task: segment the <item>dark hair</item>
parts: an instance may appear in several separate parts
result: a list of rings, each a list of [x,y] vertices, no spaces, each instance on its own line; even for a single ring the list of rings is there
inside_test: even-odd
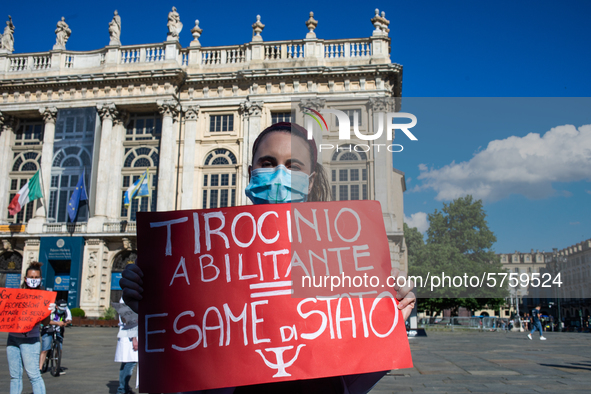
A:
[[[36,261],[32,261],[29,265],[26,270],[25,275],[25,279],[23,279],[23,284],[22,282],[21,288],[27,288],[25,289],[31,288],[27,285],[26,281],[26,277],[27,279],[28,272],[33,270],[38,271],[41,273],[41,267],[43,263]]]
[[[332,198],[330,185],[328,180],[328,176],[323,166],[318,162],[317,157],[318,154],[315,141],[312,137],[311,141],[307,139],[307,131],[302,127],[294,123],[286,122],[280,122],[270,126],[261,132],[255,141],[253,145],[252,157],[254,158],[258,147],[266,135],[272,132],[283,132],[292,134],[301,138],[307,143],[310,153],[310,158],[312,165],[311,169],[315,174],[312,188],[307,199],[312,202],[319,201],[330,201]]]

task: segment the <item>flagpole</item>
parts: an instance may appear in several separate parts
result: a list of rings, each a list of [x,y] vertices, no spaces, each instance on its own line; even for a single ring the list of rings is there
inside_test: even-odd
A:
[[[45,212],[46,223],[48,223],[48,206],[45,197],[44,190],[43,175],[42,170],[42,166],[43,165],[39,164],[39,173],[41,186],[42,190],[42,194],[43,204]]]

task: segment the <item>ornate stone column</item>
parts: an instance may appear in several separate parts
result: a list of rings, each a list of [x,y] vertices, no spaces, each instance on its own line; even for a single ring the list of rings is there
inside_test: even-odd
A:
[[[239,181],[237,185],[237,190],[239,191],[237,201],[238,205],[242,204],[251,203],[244,196],[243,190],[245,189],[246,185],[241,185],[240,181],[248,182],[248,167],[252,162],[252,150],[254,142],[261,131],[261,116],[264,103],[261,101],[252,101],[248,100],[240,103],[240,108],[243,119],[243,136],[242,159],[242,176],[239,177]]]
[[[39,261],[40,243],[40,238],[30,238],[25,241],[25,246],[23,252],[22,270],[23,278],[26,273],[26,269],[32,261]]]
[[[122,177],[121,172],[124,160],[124,154],[123,141],[125,137],[126,130],[126,126],[129,116],[128,112],[119,112],[118,116],[113,119],[113,123],[112,154],[112,171],[110,175],[109,197],[107,211],[107,217],[112,220],[117,220],[120,216],[120,201],[122,182]]]
[[[100,143],[99,158],[97,174],[97,185],[95,193],[95,211],[93,217],[89,219],[88,226],[88,232],[94,233],[103,232],[102,226],[106,219],[107,215],[107,208],[109,200],[110,178],[112,172],[113,156],[112,158],[113,120],[119,113],[113,103],[108,104],[100,104],[96,106],[102,122]]]
[[[184,139],[183,162],[181,209],[190,209],[195,208],[193,205],[195,169],[195,148],[197,128],[197,123],[199,108],[199,106],[189,106],[183,109],[185,116],[185,132]]]
[[[49,204],[49,195],[51,179],[51,173],[53,161],[55,131],[55,127],[58,111],[56,107],[46,107],[39,110],[42,115],[45,122],[41,162],[41,175],[43,194],[43,204],[36,210],[35,217],[30,220],[27,227],[27,232],[32,233],[41,233],[43,230],[43,225],[46,221],[47,214],[45,204]]]
[[[384,128],[384,131],[378,139],[373,142],[374,148],[370,153],[373,159],[374,167],[374,175],[372,180],[374,192],[373,199],[380,201],[382,208],[383,214],[392,213],[391,203],[389,196],[393,167],[392,158],[392,154],[385,149],[393,142],[387,140],[386,126],[384,123],[384,116],[386,112],[392,111],[392,106],[388,98],[371,98],[368,105],[371,112],[371,128],[372,134],[379,124],[380,117]],[[387,232],[394,229],[388,228],[388,223],[386,223],[386,228]],[[377,144],[382,144],[379,148],[379,152]]]
[[[157,101],[159,110],[163,117],[159,159],[157,197],[157,211],[164,211],[174,209],[174,169],[176,161],[174,155],[176,139],[173,132],[173,123],[176,119],[179,111],[178,104],[174,100]]]
[[[101,313],[100,295],[101,291],[103,269],[107,264],[109,251],[103,239],[90,239],[86,240],[83,256],[83,263],[81,268],[80,307],[86,312],[87,316],[94,317],[99,317]]]
[[[7,223],[8,216],[9,194],[9,173],[11,168],[12,160],[11,148],[14,132],[14,118],[4,115],[0,111],[0,193],[2,193],[0,196],[0,223]]]

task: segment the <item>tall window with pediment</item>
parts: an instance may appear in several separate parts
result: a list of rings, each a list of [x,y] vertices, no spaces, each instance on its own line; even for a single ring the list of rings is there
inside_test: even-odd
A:
[[[42,121],[21,120],[18,125],[12,147],[13,153],[11,170],[9,175],[10,179],[8,194],[11,202],[18,192],[40,168],[42,143],[43,137],[43,129],[44,125]],[[11,223],[25,223],[32,218],[36,210],[41,204],[41,200],[36,200],[28,203],[17,215],[8,215],[8,221]]]
[[[25,151],[20,153],[15,152],[15,156],[10,175],[10,180],[9,201],[12,201],[18,192],[40,168],[41,153],[37,151]],[[8,221],[12,223],[25,223],[32,218],[37,208],[41,202],[41,200],[34,200],[36,201],[31,201],[19,212],[15,215],[8,215]]]
[[[15,136],[14,146],[41,146],[43,140],[44,124],[42,121],[35,121],[23,120],[19,122],[19,124]]]
[[[202,208],[213,208],[235,206],[236,202],[237,160],[235,155],[230,151],[226,149],[216,149],[208,154],[205,160],[203,174]]]
[[[158,151],[158,147],[149,147],[144,146],[135,148],[125,148],[125,156],[122,174],[121,205],[121,218],[131,221],[136,221],[136,212],[156,211],[157,197],[157,171],[159,159]],[[124,203],[124,196],[129,187],[135,183],[144,173],[148,169],[150,195],[132,199],[130,204],[127,208]]]
[[[126,128],[126,139],[124,143],[124,162],[122,170],[122,179],[120,209],[121,220],[135,221],[137,212],[156,211],[157,201],[157,191],[159,156],[159,150],[162,128],[161,116],[157,113],[132,114]],[[149,174],[150,195],[131,200],[131,204],[127,208],[124,203],[124,196],[129,187],[139,179],[147,169]]]
[[[90,107],[86,108],[77,108],[59,109],[55,127],[55,135],[49,197],[45,197],[48,203],[48,221],[62,223],[70,221],[67,210],[70,199],[82,174],[84,173],[86,191],[89,198],[93,199],[93,191],[91,187],[94,140],[96,132],[96,128],[99,124],[96,108]],[[86,222],[89,217],[89,200],[80,202],[76,222]]]
[[[81,176],[83,171],[85,171],[85,186],[88,195],[90,174],[92,165],[91,158],[91,154],[86,147],[71,146],[60,149],[54,156],[50,189],[48,217],[54,221],[60,223],[69,221],[69,217],[67,214],[67,206]],[[80,203],[77,218],[77,222],[88,221],[88,201]]]
[[[349,200],[364,200],[368,199],[368,161],[367,153],[362,151],[355,151],[353,145],[340,145],[333,154],[330,166],[331,170],[331,182],[333,199],[338,201]]]

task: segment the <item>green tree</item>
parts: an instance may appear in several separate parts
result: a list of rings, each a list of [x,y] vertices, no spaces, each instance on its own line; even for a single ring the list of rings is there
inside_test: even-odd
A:
[[[425,280],[428,274],[441,276],[444,272],[446,277],[469,277],[488,278],[488,273],[504,272],[499,260],[492,248],[496,238],[486,222],[486,215],[481,200],[474,201],[471,195],[457,199],[448,204],[444,203],[442,210],[429,215],[430,226],[427,232],[427,242],[423,244],[423,238],[416,228],[403,227],[407,244],[409,267],[409,275],[421,277]],[[481,309],[487,306],[496,309],[505,302],[504,298],[507,294],[506,289],[483,286],[477,289],[470,286],[460,287],[449,286],[448,282],[438,283],[432,275],[429,283],[417,284],[418,308],[424,311],[429,311],[433,316],[446,308],[456,312],[460,306],[471,310]]]
[[[491,248],[496,241],[496,238],[493,233],[488,227],[486,216],[481,200],[473,201],[471,194],[465,197],[459,198],[448,204],[444,203],[443,208],[440,212],[436,210],[428,216],[430,225],[427,231],[428,243],[448,244],[454,246],[462,253],[468,255],[471,259],[489,262],[494,254]]]
[[[412,257],[416,257],[424,247],[424,243],[423,236],[416,227],[411,228],[405,223],[403,223],[404,236],[407,248],[407,252],[409,259]]]

